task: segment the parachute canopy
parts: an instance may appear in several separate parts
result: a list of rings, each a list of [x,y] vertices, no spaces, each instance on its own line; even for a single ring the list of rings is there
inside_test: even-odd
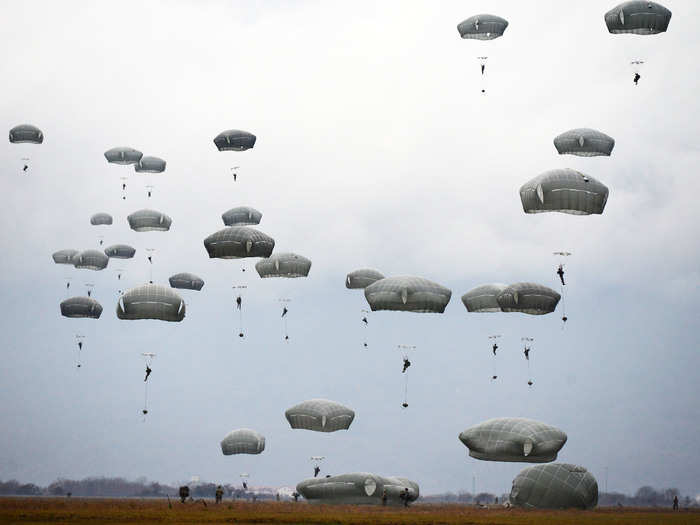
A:
[[[167,215],[161,212],[149,209],[142,209],[130,214],[127,218],[131,229],[137,232],[158,231],[168,231],[172,223],[172,219]]]
[[[222,132],[214,138],[214,142],[219,151],[243,151],[254,147],[256,140],[256,136],[248,132],[233,129]]]
[[[185,314],[185,304],[181,297],[171,289],[163,286],[151,284],[147,284],[130,289],[121,296],[117,305],[117,318],[125,320],[131,320],[152,319],[175,322],[183,321]]]
[[[102,270],[108,266],[109,259],[103,252],[95,250],[86,250],[77,254],[72,258],[72,262],[75,268],[81,269]]]
[[[503,312],[518,312],[533,315],[542,315],[550,313],[554,311],[561,297],[559,293],[548,287],[534,283],[524,282],[509,285],[498,295],[497,301]]]
[[[484,14],[480,14],[468,18],[462,22],[457,27],[461,38],[466,39],[491,40],[502,36],[508,25],[508,21],[496,15]]]
[[[226,226],[236,226],[255,225],[260,223],[262,217],[262,213],[252,207],[244,206],[236,207],[229,210],[222,214],[222,220]]]
[[[538,465],[526,468],[519,473],[513,481],[510,497],[510,503],[514,505],[529,508],[558,509],[575,508],[588,509],[596,506],[598,499],[598,488],[597,481],[585,468],[570,464],[556,463]]]
[[[419,495],[419,485],[415,482],[401,477],[385,477],[370,473],[361,472],[340,475],[323,478],[310,478],[299,483],[296,488],[297,492],[308,500],[326,503],[349,504],[372,504],[379,505],[383,504],[382,497],[386,493],[386,503],[400,505],[405,503],[400,494],[408,488],[408,502],[415,501]]]
[[[198,291],[201,290],[204,285],[204,281],[199,277],[191,273],[179,273],[171,276],[169,279],[170,286],[173,288],[194,290]]]
[[[9,132],[9,139],[10,143],[25,143],[42,144],[44,138],[41,130],[35,126],[28,124],[22,124],[12,128]]]
[[[227,259],[251,257],[269,257],[272,253],[275,243],[274,239],[256,229],[246,226],[231,226],[223,229],[207,237],[204,241],[204,246],[208,253],[210,258],[218,258]]]
[[[90,219],[91,225],[110,225],[113,223],[113,219],[111,215],[107,213],[95,213]]]
[[[152,156],[143,156],[134,166],[135,172],[142,173],[160,173],[165,171],[166,167],[166,161],[160,158]]]
[[[116,244],[105,248],[104,252],[109,258],[128,259],[133,258],[136,250],[132,247],[128,245],[122,244]]]
[[[659,4],[648,0],[635,0],[621,3],[609,11],[604,16],[606,25],[610,33],[619,34],[653,35],[664,32],[667,30],[672,15],[671,11]]]
[[[427,279],[411,276],[401,276],[381,279],[366,287],[364,293],[372,311],[385,310],[407,311],[423,313],[443,313],[446,306],[449,302],[451,297],[451,290]]]
[[[602,156],[610,156],[615,144],[615,140],[611,137],[599,131],[587,128],[577,128],[565,132],[554,138],[554,145],[559,154],[570,154],[583,157]]]
[[[222,453],[225,455],[244,454],[259,454],[265,450],[265,437],[259,433],[250,429],[244,428],[235,430],[227,434],[221,442]]]
[[[255,268],[261,278],[283,277],[290,278],[307,277],[312,264],[310,260],[302,256],[292,253],[280,253],[271,255],[267,258],[261,260],[256,263]]]
[[[339,403],[323,399],[312,399],[303,402],[290,408],[285,411],[285,416],[293,429],[304,429],[322,432],[333,432],[339,430],[348,430],[355,416],[354,411],[347,407]]]
[[[135,164],[139,162],[143,155],[142,152],[132,148],[126,147],[118,147],[108,150],[103,154],[109,163],[124,165]]]
[[[498,303],[497,296],[508,286],[500,283],[492,283],[479,286],[469,291],[462,296],[462,301],[468,312],[502,312],[501,308]]]
[[[493,461],[545,463],[556,460],[559,451],[567,441],[567,435],[557,428],[534,420],[522,418],[496,418],[478,424],[467,429],[459,434],[459,439],[469,450],[469,455],[477,459]]]
[[[377,270],[369,268],[362,268],[348,273],[345,280],[346,288],[351,289],[363,289],[377,281],[386,278],[383,274]]]
[[[602,214],[606,204],[609,192],[606,186],[592,177],[568,168],[547,171],[524,184],[519,190],[521,200],[525,213],[557,212],[578,215]]]
[[[73,257],[79,253],[79,250],[69,249],[64,249],[55,252],[51,255],[53,259],[56,264],[73,264]]]
[[[61,314],[65,317],[72,318],[88,318],[99,319],[103,309],[100,303],[91,297],[83,297],[80,296],[67,299],[61,302],[60,305]]]

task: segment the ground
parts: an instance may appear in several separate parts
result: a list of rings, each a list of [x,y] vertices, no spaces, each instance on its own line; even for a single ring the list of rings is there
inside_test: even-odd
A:
[[[433,524],[554,525],[619,524],[652,525],[700,524],[700,509],[675,512],[668,509],[613,508],[601,508],[591,511],[532,511],[502,508],[482,509],[460,505],[414,505],[407,509],[399,507],[335,506],[271,502],[255,503],[226,501],[216,506],[212,500],[191,502],[184,505],[174,500],[150,499],[34,498],[0,498],[0,523],[36,524],[45,523],[107,523],[111,524],[130,523],[200,524],[217,523],[256,524],[369,525],[410,524],[418,525]]]

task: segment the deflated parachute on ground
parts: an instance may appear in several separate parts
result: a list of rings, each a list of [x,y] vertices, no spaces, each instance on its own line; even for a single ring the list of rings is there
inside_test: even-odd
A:
[[[354,411],[342,404],[324,399],[312,399],[303,402],[290,408],[285,411],[285,416],[293,429],[304,429],[322,432],[333,432],[339,430],[348,430],[355,416]]]
[[[372,311],[385,310],[408,311],[422,313],[443,313],[451,297],[451,290],[427,279],[413,276],[401,276],[381,279],[366,287],[364,293]]]
[[[419,496],[419,487],[416,482],[400,477],[385,477],[370,473],[351,473],[323,478],[315,478],[307,479],[299,483],[296,488],[297,492],[309,501],[318,503],[355,504],[367,504],[382,505],[382,495],[386,493],[387,503],[400,505],[405,501],[401,496],[402,492],[407,494],[409,502],[415,501]]]
[[[163,286],[152,284],[146,284],[129,290],[119,299],[116,311],[119,319],[128,320],[134,320],[153,319],[174,322],[182,321],[185,316],[185,304],[181,297],[171,289]]]

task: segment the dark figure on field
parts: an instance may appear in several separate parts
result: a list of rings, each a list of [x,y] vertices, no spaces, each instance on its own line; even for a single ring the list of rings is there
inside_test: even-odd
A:
[[[190,491],[188,486],[182,486],[180,487],[179,488],[179,496],[182,504],[183,503],[184,504],[186,500],[189,496],[190,495]],[[146,411],[144,410],[144,412],[148,412]]]
[[[285,307],[283,307],[283,309],[281,317],[283,317],[288,313],[288,309]]]
[[[152,371],[148,365],[147,365],[146,369],[146,373],[145,377],[144,382],[146,382]]]
[[[499,348],[497,344],[495,342],[492,347],[493,354],[495,357],[497,349]]]
[[[561,263],[558,267],[557,272],[556,272],[559,277],[561,281],[562,285],[565,285],[564,277],[564,273],[563,266]]]
[[[679,510],[679,501],[677,496],[674,496],[673,503],[673,510]]]
[[[221,503],[224,492],[222,485],[218,485],[215,492],[215,503],[217,504]]]
[[[238,311],[239,310],[241,310],[242,304],[242,298],[240,295],[236,298],[236,303]]]
[[[633,80],[635,85],[637,85],[639,80],[640,80],[641,76],[639,73],[635,73],[634,78]]]
[[[386,506],[388,497],[386,489],[384,489],[382,493],[381,499],[383,507],[384,506]]]
[[[299,493],[295,491],[292,495],[294,499],[295,502],[298,502]]]
[[[67,498],[70,498],[72,496],[72,492],[67,492],[66,494]]]
[[[320,468],[319,466],[315,466],[314,469],[314,478],[316,478],[320,472]]]
[[[530,361],[529,360],[529,358],[530,348],[526,346],[524,349],[524,353],[526,360]]]
[[[366,325],[368,325],[368,321],[366,316],[362,318],[362,322]]]
[[[248,486],[247,487],[247,483],[248,482],[244,481],[242,482],[243,490],[247,490]]]
[[[403,492],[403,496],[404,506],[407,507],[408,507],[409,499],[409,489],[407,488],[405,488]]]
[[[403,361],[403,368],[402,373],[405,373],[406,369],[411,366],[411,362],[406,358],[404,358]]]

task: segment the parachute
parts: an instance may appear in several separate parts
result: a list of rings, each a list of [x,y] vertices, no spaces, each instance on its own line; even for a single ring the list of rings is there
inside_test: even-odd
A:
[[[297,484],[296,491],[309,501],[325,503],[346,504],[377,505],[389,504],[398,505],[404,505],[416,500],[419,496],[419,484],[405,478],[380,476],[372,473],[360,472],[320,478],[312,478],[304,480]]]
[[[65,250],[60,250],[53,253],[52,256],[53,259],[56,264],[66,264],[73,265],[74,263],[73,259],[79,252],[78,250],[70,249],[63,249]]]
[[[351,272],[347,274],[345,282],[346,288],[351,289],[364,289],[375,282],[385,278],[383,274],[377,270],[369,268],[363,268]]]
[[[250,429],[244,428],[231,431],[224,438],[221,442],[221,447],[223,455],[248,454],[259,454],[265,450],[265,438],[262,434]]]
[[[272,253],[275,243],[274,239],[263,233],[253,228],[246,226],[231,226],[223,229],[207,237],[204,241],[204,246],[208,253],[210,258],[232,259],[236,258],[255,257],[269,257]]]
[[[524,282],[508,285],[497,298],[498,303],[503,312],[518,312],[533,315],[542,315],[550,313],[554,311],[560,299],[560,294],[548,287],[534,283]]]
[[[307,277],[312,264],[310,260],[302,256],[292,253],[281,253],[274,254],[257,262],[255,266],[256,270],[261,278],[283,277],[288,278],[292,278]]]
[[[161,173],[165,171],[166,167],[166,161],[160,158],[152,156],[142,156],[134,165],[135,172],[140,173]]]
[[[172,322],[178,322],[183,320],[185,316],[185,304],[181,297],[171,289],[159,285],[147,284],[129,290],[120,297],[116,308],[118,318],[124,320],[134,320],[153,319]]]
[[[256,142],[256,136],[248,132],[233,129],[222,132],[213,139],[214,143],[219,151],[242,151],[253,148]]]
[[[260,223],[262,217],[262,213],[252,207],[244,206],[236,207],[229,210],[222,214],[222,220],[226,226],[238,226],[255,225]]]
[[[592,177],[571,169],[558,169],[548,171],[529,181],[522,186],[519,191],[524,213],[558,212],[577,215],[602,214],[607,201],[609,192],[607,187]]]
[[[23,124],[13,127],[9,132],[9,142],[15,144],[42,144],[44,136],[42,131],[35,126],[28,124]],[[23,164],[22,171],[26,173],[29,168],[29,157],[22,157]]]
[[[373,311],[384,310],[407,311],[421,313],[443,313],[451,297],[451,290],[436,283],[420,277],[408,276],[400,276],[381,279],[366,287],[364,292],[368,303]]]
[[[544,463],[556,460],[559,451],[567,441],[567,434],[557,428],[534,420],[522,418],[498,418],[488,420],[465,430],[459,434],[459,439],[469,450],[469,455],[477,459],[490,461]]]
[[[589,509],[595,507],[598,501],[598,485],[594,477],[584,468],[576,465],[560,463],[552,463],[524,468],[513,481],[509,502],[513,505],[528,508],[557,509],[565,509],[572,508]]]
[[[130,214],[127,218],[131,229],[137,232],[158,231],[168,231],[172,223],[172,219],[165,214],[154,210],[147,209],[143,209]]]
[[[99,319],[101,315],[103,308],[99,302],[90,297],[85,297],[77,296],[65,300],[60,303],[60,307],[61,315],[68,318],[84,318]]]
[[[500,283],[493,283],[479,286],[469,291],[462,296],[462,301],[468,312],[476,312],[480,313],[489,312],[500,312],[502,311],[497,301],[497,296],[508,286]]]
[[[604,17],[607,28],[610,33],[616,34],[655,35],[666,31],[670,22],[672,12],[660,4],[646,0],[635,0],[621,3],[606,13]]]
[[[108,247],[104,249],[104,253],[110,258],[125,259],[130,259],[134,257],[136,250],[132,247],[128,245],[122,244],[116,244]]]
[[[602,156],[610,156],[615,144],[615,140],[611,137],[599,131],[588,128],[577,128],[565,132],[554,138],[554,145],[559,154],[568,154],[585,157]]]
[[[484,14],[472,16],[461,22],[457,27],[459,33],[462,39],[492,40],[502,36],[508,26],[508,21],[496,15]]]
[[[199,277],[191,273],[179,273],[171,276],[169,279],[169,283],[172,288],[185,289],[200,291],[204,285],[204,281]]]
[[[111,215],[107,213],[95,213],[90,219],[91,225],[110,225],[113,223],[113,219]]]
[[[332,432],[340,430],[348,430],[354,419],[355,415],[354,411],[347,407],[339,403],[323,399],[313,399],[303,402],[290,408],[285,411],[285,416],[293,429],[303,429],[321,432]]]
[[[109,258],[102,252],[95,250],[85,250],[73,256],[72,261],[75,268],[80,269],[87,269],[99,271],[104,269],[108,266]]]
[[[129,147],[115,147],[105,152],[104,155],[108,163],[123,165],[137,164],[143,156],[142,152]]]

